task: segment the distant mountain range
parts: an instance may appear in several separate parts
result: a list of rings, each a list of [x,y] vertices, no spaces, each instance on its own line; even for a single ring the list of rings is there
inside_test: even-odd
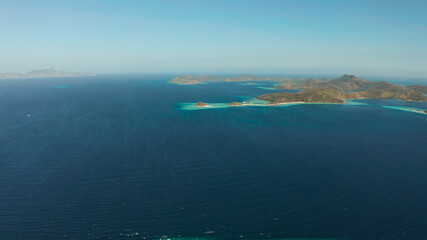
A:
[[[34,70],[29,72],[25,74],[21,73],[16,73],[10,72],[4,73],[0,73],[0,79],[16,79],[37,78],[41,78],[60,77],[68,77],[89,76],[95,76],[95,74],[93,73],[88,72],[78,73],[73,73],[62,71],[58,71],[54,69],[44,69],[42,70]]]

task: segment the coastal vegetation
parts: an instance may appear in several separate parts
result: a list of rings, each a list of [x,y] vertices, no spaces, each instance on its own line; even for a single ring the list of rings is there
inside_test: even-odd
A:
[[[254,84],[252,82],[263,81],[281,82],[293,80],[289,78],[279,77],[269,77],[253,75],[247,75],[228,77],[214,76],[208,75],[194,76],[188,75],[184,75],[182,76],[178,76],[168,82],[172,83],[182,85],[203,84],[201,83],[212,82],[250,82],[250,83],[247,84]]]
[[[205,107],[210,106],[208,104],[201,102],[199,102],[193,105],[196,107]]]
[[[427,87],[420,85],[414,85],[406,86],[392,84],[385,81],[376,82],[364,80],[353,75],[343,75],[342,77],[328,81],[324,81],[312,79],[308,81],[303,81],[299,84],[290,85],[289,83],[283,83],[277,86],[278,89],[305,89],[305,90],[295,93],[284,92],[267,94],[256,97],[261,100],[265,100],[273,104],[292,102],[321,103],[344,103],[344,99],[386,99],[384,98],[414,101],[427,101],[427,97],[423,95],[427,92]]]
[[[339,91],[333,89],[323,88],[314,88],[310,89],[304,90],[297,93],[286,92],[266,94],[256,97],[261,100],[267,101],[271,104],[290,103],[296,102],[315,103],[344,103],[345,94]]]
[[[227,105],[229,106],[243,106],[243,103],[237,102],[233,102],[229,104]]]

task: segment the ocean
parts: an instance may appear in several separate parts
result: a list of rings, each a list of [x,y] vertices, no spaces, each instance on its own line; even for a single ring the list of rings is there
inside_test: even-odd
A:
[[[186,86],[168,84],[173,75],[101,75],[94,77],[6,80],[0,82],[0,239],[10,240],[109,239],[274,239],[349,239],[353,240],[402,239],[427,239],[427,115],[398,109],[403,108],[427,109],[427,103],[392,100],[358,100],[359,104],[305,104],[282,107],[237,107],[188,110],[181,104],[197,102],[227,103],[277,91],[271,88],[271,82],[264,85],[246,85],[239,83],[214,83]]]

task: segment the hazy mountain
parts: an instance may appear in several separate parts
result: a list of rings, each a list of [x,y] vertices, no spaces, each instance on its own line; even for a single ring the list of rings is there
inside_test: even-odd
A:
[[[73,73],[62,71],[58,71],[54,69],[45,69],[43,70],[34,70],[27,73],[26,74],[9,72],[7,73],[0,73],[0,79],[12,79],[33,78],[40,78],[59,77],[67,77],[88,76],[93,76],[96,74],[88,72],[78,73]]]

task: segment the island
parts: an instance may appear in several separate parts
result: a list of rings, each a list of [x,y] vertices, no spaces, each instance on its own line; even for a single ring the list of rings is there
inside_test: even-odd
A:
[[[342,77],[328,81],[316,80],[312,79],[303,81],[298,84],[289,84],[289,82],[280,84],[275,88],[282,89],[305,89],[297,93],[285,92],[265,94],[257,97],[258,99],[267,101],[271,104],[276,104],[297,102],[308,103],[344,103],[344,99],[394,99],[412,101],[418,101],[427,102],[427,97],[423,95],[427,92],[426,86],[416,85],[405,86],[392,84],[385,81],[376,82],[364,80],[353,75],[343,75]]]
[[[423,92],[423,93],[427,93],[427,86],[419,85],[408,85],[407,87],[411,89],[412,89]]]
[[[45,69],[41,70],[34,70],[29,72],[25,74],[21,73],[15,73],[11,72],[5,73],[0,73],[0,79],[21,79],[40,78],[63,77],[72,77],[91,76],[95,76],[95,74],[93,73],[87,72],[77,73],[73,73],[62,71],[58,71],[54,69]]]
[[[181,76],[178,76],[168,82],[181,85],[201,84],[209,82],[249,82],[248,85],[255,84],[254,82],[262,81],[266,81],[279,82],[279,83],[287,81],[293,81],[289,78],[279,77],[271,77],[252,75],[247,75],[227,77],[218,76],[204,75],[198,76],[185,75]]]
[[[344,103],[345,94],[339,91],[333,89],[323,88],[313,88],[294,93],[289,92],[285,92],[266,94],[257,97],[257,99],[267,101],[271,104],[294,103]]]
[[[279,82],[273,89],[280,90],[284,92],[268,93],[255,97],[263,103],[251,104],[247,103],[233,102],[226,105],[228,107],[268,105],[275,105],[291,103],[317,103],[342,104],[346,102],[345,100],[366,99],[394,99],[399,100],[427,102],[427,86],[419,85],[408,85],[408,86],[392,84],[385,81],[368,81],[353,75],[344,74],[343,76],[334,79],[328,78],[298,78],[294,79],[279,77],[266,77],[250,75],[227,77],[222,77],[205,75],[199,76],[193,76],[187,75],[174,78],[169,82],[183,85],[192,84],[197,84],[207,82],[234,82],[247,81],[252,84],[256,81],[268,81]],[[193,105],[196,107],[206,107],[210,105],[200,102]],[[296,92],[294,90],[301,90]]]
[[[229,104],[228,105],[228,106],[232,106],[236,107],[239,106],[243,106],[243,103],[237,102],[233,102]]]
[[[196,107],[205,107],[210,106],[208,104],[201,102],[199,102],[193,105]]]

